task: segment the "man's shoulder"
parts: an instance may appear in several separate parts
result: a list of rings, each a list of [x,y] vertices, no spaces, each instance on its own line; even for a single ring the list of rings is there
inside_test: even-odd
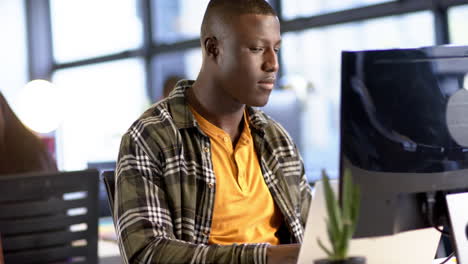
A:
[[[167,100],[164,99],[155,103],[151,106],[142,114],[135,120],[127,131],[124,136],[141,137],[146,139],[158,137],[162,137],[166,138],[173,134],[178,133],[172,117],[171,113],[168,108]]]
[[[135,125],[135,123],[144,122],[149,125],[160,125],[165,122],[171,122],[172,118],[170,114],[170,112],[168,108],[167,99],[163,99],[163,100],[157,102],[152,105],[142,113],[134,123],[133,125]]]

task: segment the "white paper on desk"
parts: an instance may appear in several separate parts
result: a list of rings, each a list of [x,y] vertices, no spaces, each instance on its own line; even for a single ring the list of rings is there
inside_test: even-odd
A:
[[[368,264],[411,264],[415,263],[419,264],[431,264],[433,262],[440,238],[440,233],[436,230],[431,228],[405,232],[390,236],[370,238],[353,239],[351,242],[349,256],[365,256]],[[299,253],[298,264],[313,264],[314,260],[326,257],[326,255],[316,242],[318,237],[328,248],[329,244],[326,229],[326,208],[324,196],[323,186],[321,182],[317,182],[314,189],[314,197],[309,210],[309,214],[306,225],[304,240]],[[332,187],[336,195],[338,189],[338,185],[337,181],[331,181]]]

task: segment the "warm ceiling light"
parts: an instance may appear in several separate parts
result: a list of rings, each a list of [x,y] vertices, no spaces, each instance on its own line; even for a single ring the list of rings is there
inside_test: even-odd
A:
[[[63,116],[62,114],[64,110],[63,97],[60,90],[50,82],[45,80],[33,80],[25,85],[19,95],[18,102],[18,115],[22,122],[31,129],[39,133],[49,133],[56,129],[59,125]]]

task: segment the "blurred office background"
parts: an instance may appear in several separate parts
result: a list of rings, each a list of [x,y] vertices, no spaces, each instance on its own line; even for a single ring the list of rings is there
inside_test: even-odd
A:
[[[56,112],[61,114],[57,127],[41,135],[45,138],[53,138],[53,147],[60,170],[80,170],[94,164],[112,163],[116,159],[121,136],[136,118],[151,104],[161,98],[164,79],[174,75],[195,79],[201,64],[201,54],[198,37],[202,16],[209,0],[0,0],[0,89],[16,112],[24,112],[25,105],[21,98],[21,92],[29,81],[36,79],[50,80],[60,92],[60,96],[46,96],[44,100],[59,97]],[[341,50],[408,48],[445,44],[468,45],[468,0],[402,0],[398,1],[370,0],[268,0],[278,12],[282,25],[283,42],[280,57],[281,68],[278,89],[285,88],[292,89],[298,98],[299,108],[290,108],[298,124],[293,131],[304,159],[308,177],[312,181],[318,178],[320,169],[324,168],[333,176],[337,176],[339,147],[340,62]],[[32,106],[30,112],[38,112]]]

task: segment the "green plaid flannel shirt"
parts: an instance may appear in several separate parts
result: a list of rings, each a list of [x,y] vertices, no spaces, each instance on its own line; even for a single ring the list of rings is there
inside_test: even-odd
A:
[[[124,260],[129,263],[266,263],[266,251],[269,244],[265,243],[256,244],[208,245],[215,199],[216,183],[211,158],[209,137],[202,132],[188,107],[184,92],[191,87],[193,81],[185,80],[178,83],[169,97],[155,104],[149,109],[131,126],[122,139],[116,172],[116,188],[114,214],[119,243]],[[276,204],[282,213],[284,220],[283,226],[277,235],[282,243],[302,243],[305,223],[311,199],[311,190],[305,177],[302,159],[287,132],[277,123],[272,120],[261,111],[248,107],[250,127],[264,179]]]

